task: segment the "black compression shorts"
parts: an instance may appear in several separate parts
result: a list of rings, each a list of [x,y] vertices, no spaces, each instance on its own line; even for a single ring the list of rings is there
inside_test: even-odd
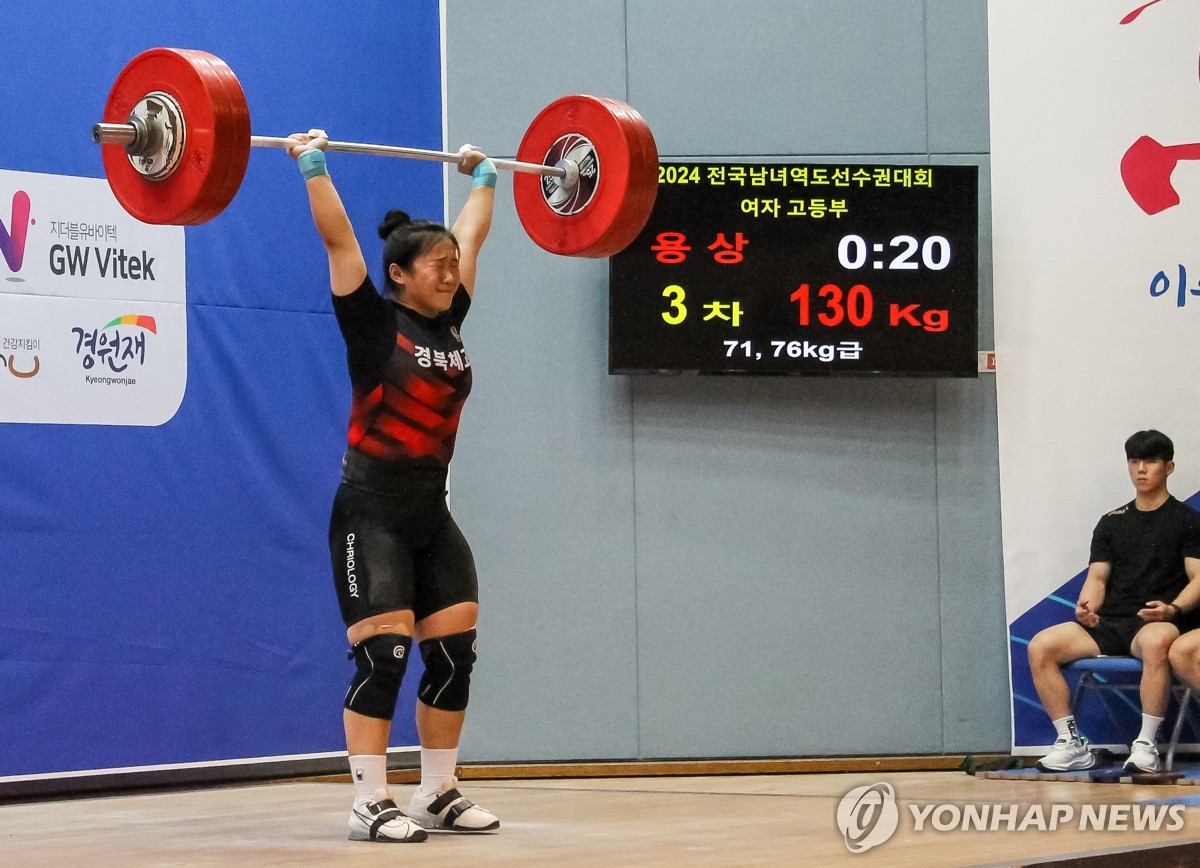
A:
[[[376,463],[351,451],[344,462],[342,482],[335,496],[329,526],[329,544],[333,576],[343,620],[348,627],[371,616],[391,611],[412,610],[417,621],[457,603],[478,601],[478,581],[471,549],[446,507],[446,471],[407,470],[381,474]]]

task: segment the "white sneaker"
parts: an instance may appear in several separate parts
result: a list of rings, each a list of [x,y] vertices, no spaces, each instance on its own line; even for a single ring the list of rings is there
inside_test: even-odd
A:
[[[370,841],[404,843],[425,841],[428,836],[426,831],[410,818],[400,811],[387,787],[376,790],[374,801],[354,805],[349,820],[349,839],[357,841]]]
[[[451,777],[446,780],[438,793],[426,796],[417,791],[410,799],[408,815],[426,829],[442,832],[478,833],[498,831],[500,821],[490,812],[464,798],[457,788],[457,778]]]
[[[1078,738],[1060,739],[1055,742],[1052,750],[1037,763],[1037,767],[1045,771],[1066,771],[1087,769],[1092,767],[1096,761],[1095,757]]]
[[[1135,768],[1145,773],[1156,773],[1162,771],[1162,766],[1156,745],[1147,741],[1137,740],[1132,743],[1129,756],[1123,765],[1123,769],[1131,771]]]

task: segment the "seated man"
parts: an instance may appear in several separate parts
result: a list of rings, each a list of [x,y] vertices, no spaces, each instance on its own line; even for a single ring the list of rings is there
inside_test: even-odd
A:
[[[1125,443],[1129,474],[1135,490],[1135,499],[1101,517],[1093,532],[1088,571],[1075,610],[1075,620],[1043,629],[1029,642],[1028,657],[1036,690],[1058,733],[1053,750],[1037,764],[1044,770],[1064,771],[1090,768],[1096,761],[1079,737],[1070,708],[1070,691],[1059,667],[1076,660],[1104,655],[1132,655],[1142,660],[1143,673],[1140,685],[1142,724],[1124,768],[1153,772],[1162,770],[1155,741],[1170,698],[1172,674],[1167,658],[1173,642],[1196,623],[1198,615],[1191,614],[1200,604],[1200,514],[1168,493],[1167,479],[1174,469],[1172,440],[1160,432],[1151,430],[1135,433]]]

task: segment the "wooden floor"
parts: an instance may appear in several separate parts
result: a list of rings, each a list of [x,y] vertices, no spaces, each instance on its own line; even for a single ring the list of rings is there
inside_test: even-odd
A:
[[[1016,804],[1021,817],[1030,805],[1069,805],[1129,803],[1195,794],[1196,790],[1162,786],[983,780],[958,772],[928,772],[468,781],[461,785],[468,796],[501,816],[502,832],[485,836],[433,835],[421,844],[385,845],[347,841],[346,826],[351,790],[348,784],[313,781],[276,783],[0,805],[0,864],[7,866],[397,866],[754,866],[813,865],[963,866],[1031,864],[1058,856],[1169,845],[1200,844],[1200,807],[1186,807],[1181,832],[1080,832],[1075,824],[1052,831],[916,831],[908,805]],[[900,811],[900,826],[891,840],[863,854],[850,853],[834,820],[838,802],[851,788],[883,781],[894,787]],[[406,803],[411,785],[395,785],[398,802]],[[1193,856],[1174,864],[1200,864]],[[1143,854],[1128,864],[1146,864]]]

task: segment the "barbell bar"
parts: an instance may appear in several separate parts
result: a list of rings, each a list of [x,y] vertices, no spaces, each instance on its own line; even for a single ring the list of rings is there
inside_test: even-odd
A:
[[[244,177],[251,147],[287,148],[300,143],[291,138],[252,136],[244,91],[230,68],[217,56],[193,49],[151,48],[132,59],[114,81],[101,122],[93,126],[92,139],[100,145],[108,184],[123,208],[146,223],[193,225],[216,217],[233,198]],[[631,243],[648,221],[657,190],[658,156],[653,136],[641,116],[624,102],[600,97],[573,95],[556,100],[540,112],[524,136],[514,160],[492,159],[497,168],[515,172],[513,184],[518,216],[533,241],[546,250],[562,255],[596,257],[612,255]],[[347,142],[330,142],[327,150],[458,163],[460,153]]]
[[[457,153],[397,146],[329,140],[325,151],[457,163],[463,154]],[[92,140],[99,144],[115,144],[123,146],[129,154],[144,157],[150,134],[129,121],[120,124],[98,123],[92,127]],[[572,173],[568,166],[552,166],[490,157],[495,168],[508,171],[532,173],[562,179],[563,186],[573,186],[570,180]],[[285,137],[261,136],[251,135],[250,147],[285,149],[302,144],[299,140]]]

